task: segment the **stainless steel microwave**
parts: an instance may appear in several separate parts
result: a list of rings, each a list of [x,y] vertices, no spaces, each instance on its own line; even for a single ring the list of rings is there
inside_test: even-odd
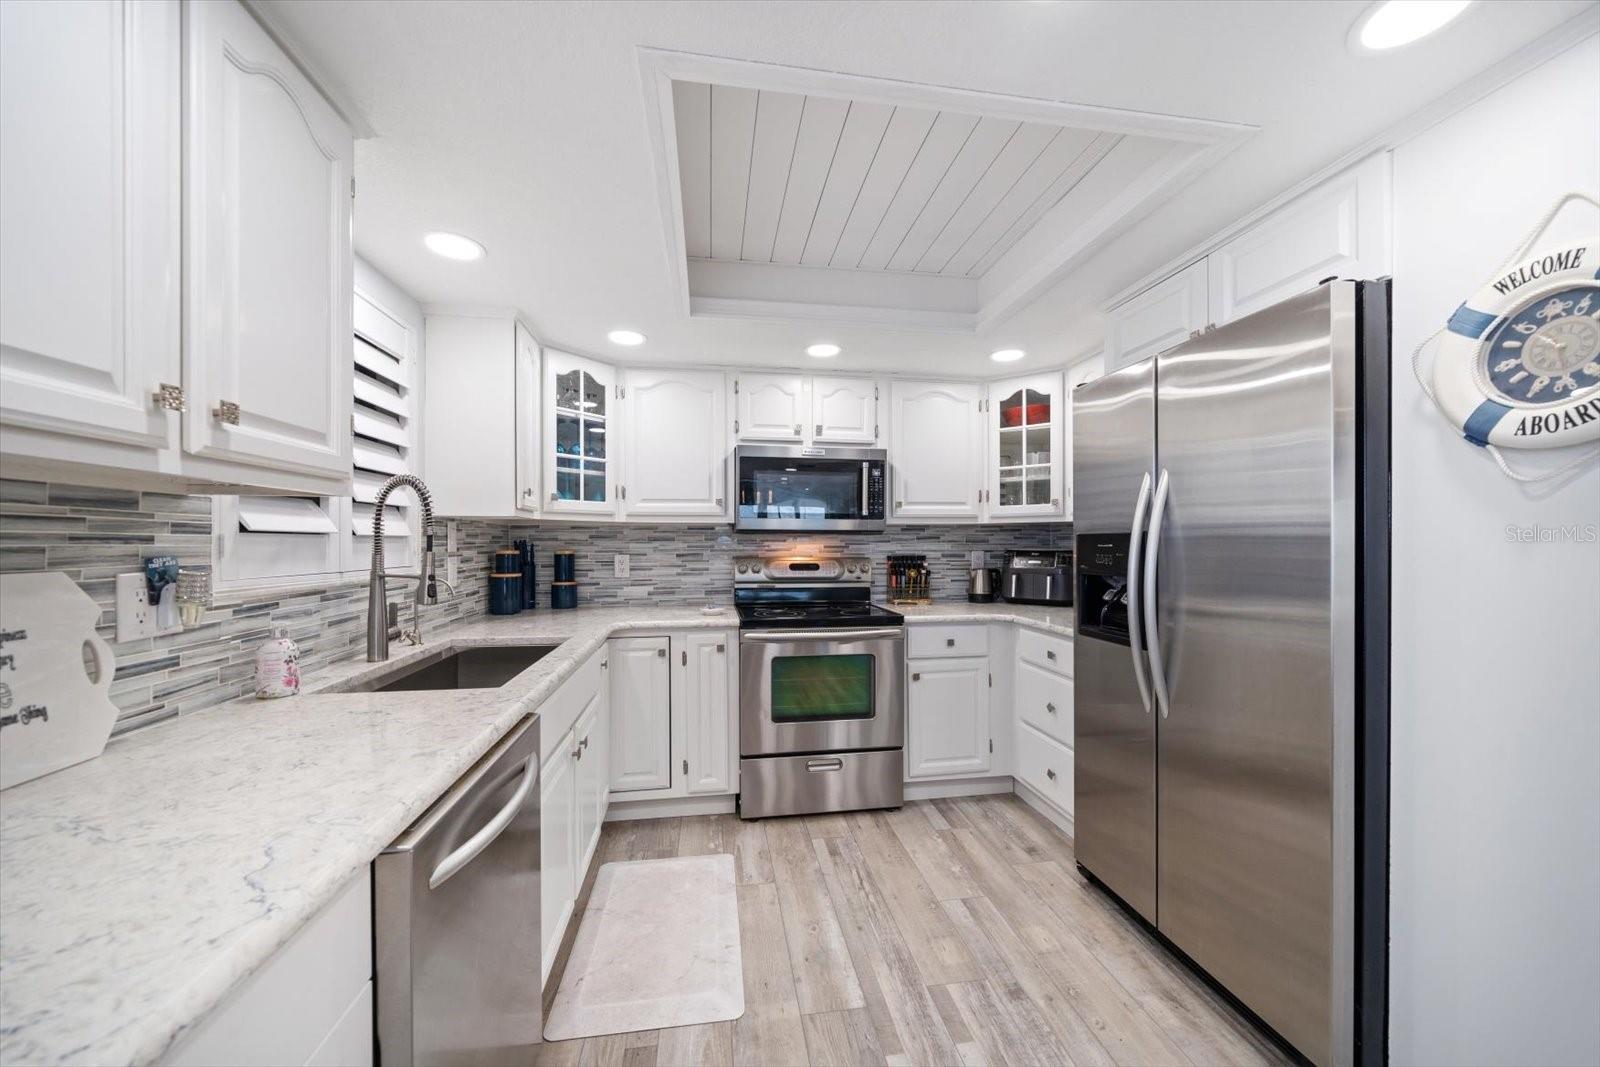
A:
[[[739,447],[736,451],[737,491],[734,529],[751,531],[850,532],[881,532],[885,529],[887,486],[887,453],[882,449],[772,445]]]

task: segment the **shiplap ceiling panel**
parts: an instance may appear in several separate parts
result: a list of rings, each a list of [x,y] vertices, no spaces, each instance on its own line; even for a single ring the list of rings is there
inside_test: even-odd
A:
[[[710,113],[711,87],[702,83],[674,82],[673,89],[680,185],[682,191],[684,236],[687,255],[692,258],[707,258],[711,256],[711,118]]]
[[[984,118],[978,124],[931,194],[921,207],[913,224],[892,255],[887,265],[889,270],[906,271],[914,269],[932,243],[945,229],[950,220],[982,179],[997,164],[1001,155],[1023,127],[1019,122]]]
[[[1007,251],[1049,210],[1053,207],[1095,169],[1124,138],[1116,134],[1101,133],[1094,136],[1085,150],[1081,153],[1031,202],[1014,222],[966,273],[971,276],[980,276]],[[1126,174],[1128,182],[1137,177],[1138,171]]]
[[[1040,124],[1022,124],[954,211],[917,261],[914,269],[923,272],[942,272],[953,257],[1004,201],[1009,193],[1032,171],[1046,149],[1069,131]]]
[[[934,111],[901,107],[895,109],[845,221],[842,231],[828,259],[829,266],[851,268],[859,262],[875,232],[884,212],[898,191],[904,177],[929,133],[938,113]]]
[[[825,183],[829,176],[850,106],[849,100],[806,96],[785,189],[784,200],[771,259],[775,263],[800,264]]]
[[[801,95],[763,91],[759,93],[745,207],[741,259],[770,263],[805,100]]]
[[[862,269],[879,270],[885,269],[891,257],[980,122],[978,116],[941,112],[881,218],[876,232],[868,243],[866,251],[856,266]]]
[[[889,105],[857,101],[851,103],[816,210],[801,262],[813,266],[829,266],[845,226],[864,188],[868,173],[884,140],[895,109]]]
[[[969,234],[951,257],[939,267],[942,271],[964,276],[1008,235],[1014,240],[1027,226],[1018,227],[1015,234],[1010,233],[1020,219],[1047,200],[1048,191],[1060,181],[1067,180],[1069,170],[1083,165],[1086,156],[1100,139],[1115,141],[1114,136],[1097,134],[1087,130],[1063,128],[1058,130],[1036,159]]]
[[[711,131],[710,150],[711,258],[723,260],[741,259],[746,204],[758,99],[757,90],[717,85],[711,87],[710,115]]]

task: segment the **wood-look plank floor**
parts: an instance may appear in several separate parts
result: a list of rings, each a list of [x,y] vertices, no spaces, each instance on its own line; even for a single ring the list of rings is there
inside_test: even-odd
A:
[[[606,824],[595,863],[727,852],[735,857],[747,1012],[739,1020],[545,1044],[538,1062],[583,1067],[804,1067],[1040,1065],[1283,1064],[1289,1059],[1076,870],[1072,840],[1012,795],[913,802],[900,811],[744,822],[729,815]],[[572,927],[580,921],[590,887],[585,886]],[[553,992],[566,961],[559,959],[548,992]]]

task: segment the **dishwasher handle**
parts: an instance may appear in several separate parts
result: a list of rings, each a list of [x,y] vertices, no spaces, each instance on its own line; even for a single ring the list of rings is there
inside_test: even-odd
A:
[[[429,890],[436,889],[464,868],[496,839],[515,818],[537,781],[538,761],[536,752],[526,758],[524,771],[513,795],[503,808],[468,840],[448,854],[438,865],[429,877]]]

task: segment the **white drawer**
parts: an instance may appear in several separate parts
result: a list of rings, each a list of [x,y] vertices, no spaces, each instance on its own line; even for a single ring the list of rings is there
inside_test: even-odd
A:
[[[1072,680],[1037,666],[1033,662],[1018,660],[1014,704],[1020,721],[1031,725],[1057,741],[1070,747],[1074,743],[1073,684]]]
[[[1017,778],[1050,801],[1069,817],[1074,811],[1073,751],[1025,723],[1019,723],[1017,727],[1017,751],[1016,756]]]
[[[607,647],[602,645],[548,698],[539,706],[540,751],[541,759],[547,759],[554,747],[574,726],[578,717],[599,690],[602,679],[600,663],[607,657]]]
[[[1073,645],[1071,639],[1047,634],[1020,627],[1017,632],[1017,656],[1021,660],[1068,677],[1073,676]]]
[[[988,627],[982,624],[966,625],[932,625],[915,624],[907,626],[907,657],[912,659],[942,657],[955,657],[988,655]]]

